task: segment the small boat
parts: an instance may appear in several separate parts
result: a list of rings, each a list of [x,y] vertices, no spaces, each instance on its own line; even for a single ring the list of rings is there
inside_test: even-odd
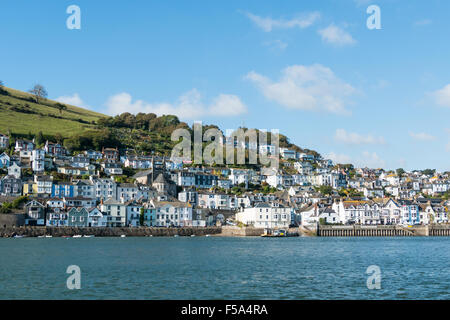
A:
[[[45,235],[45,238],[52,238],[54,236],[50,235]]]
[[[96,236],[93,235],[85,235],[82,237],[87,238],[91,238]]]
[[[265,229],[263,234],[261,234],[261,237],[297,237],[300,235],[297,233],[290,233],[283,229],[275,230],[269,229]]]
[[[23,238],[26,236],[20,235],[14,235],[13,238]]]
[[[211,236],[207,234],[206,236],[205,234],[205,237],[209,237]]]
[[[81,235],[74,235],[73,238],[80,238],[83,236]]]
[[[40,236],[37,237],[39,238],[44,238],[46,236],[42,235]]]
[[[126,237],[126,235],[122,235],[119,237],[124,238]]]
[[[191,237],[195,237],[195,235],[191,235]]]

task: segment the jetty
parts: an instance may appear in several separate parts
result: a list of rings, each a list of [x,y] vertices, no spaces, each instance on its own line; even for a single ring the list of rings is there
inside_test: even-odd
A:
[[[329,225],[319,225],[317,229],[317,236],[322,237],[401,237],[424,236],[450,236],[450,225],[424,225],[426,226],[419,225],[415,226],[383,225],[355,225],[351,226]]]

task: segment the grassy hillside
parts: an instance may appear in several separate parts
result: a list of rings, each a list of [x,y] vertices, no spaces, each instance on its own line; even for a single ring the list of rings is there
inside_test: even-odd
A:
[[[13,137],[26,137],[30,139],[42,132],[43,140],[47,139],[60,142],[71,151],[79,151],[93,148],[99,150],[103,147],[118,147],[132,149],[139,153],[149,153],[169,155],[175,143],[170,138],[172,132],[179,127],[191,130],[188,124],[181,122],[175,115],[168,115],[158,116],[152,113],[139,113],[135,115],[128,113],[123,113],[114,117],[109,117],[102,114],[74,106],[64,104],[64,109],[58,108],[58,102],[47,99],[39,99],[39,103],[36,103],[35,97],[28,93],[0,86],[0,133],[9,134]],[[290,148],[300,152],[305,152],[318,155],[315,151],[301,148],[290,142],[288,137],[280,134],[280,146]],[[204,131],[211,127],[218,127],[214,125],[202,127]]]
[[[24,135],[29,133],[36,134],[40,131],[45,135],[54,135],[59,134],[64,137],[68,137],[85,130],[95,128],[95,122],[106,115],[66,104],[67,109],[61,111],[56,107],[57,102],[48,99],[44,99],[37,104],[31,94],[4,87],[3,88],[8,94],[0,94],[0,133],[12,132],[15,134]]]

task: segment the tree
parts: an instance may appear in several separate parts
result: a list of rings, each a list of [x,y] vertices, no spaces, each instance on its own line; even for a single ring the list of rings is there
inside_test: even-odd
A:
[[[144,208],[141,208],[140,211],[140,219],[139,217],[140,226],[144,226]]]
[[[34,95],[36,102],[39,103],[39,100],[47,98],[48,94],[48,93],[45,88],[45,87],[39,84],[36,84],[29,92]]]
[[[37,146],[39,146],[43,144],[44,144],[45,141],[42,131],[39,131],[35,138],[35,142]]]
[[[405,172],[406,171],[402,168],[398,168],[396,171],[397,176],[402,177]]]
[[[62,111],[67,110],[67,106],[61,103],[56,103],[55,106],[59,111],[61,115]]]
[[[434,169],[426,169],[422,171],[423,174],[429,176],[430,176],[434,175],[436,170]]]
[[[333,191],[333,188],[331,186],[323,185],[319,187],[319,192],[324,195],[331,195]]]

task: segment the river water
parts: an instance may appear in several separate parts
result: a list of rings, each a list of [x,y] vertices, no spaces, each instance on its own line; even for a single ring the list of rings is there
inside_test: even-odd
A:
[[[443,237],[389,238],[322,238],[318,237],[282,238],[244,238],[198,237],[154,238],[39,238],[0,239],[0,299],[450,299],[450,238]],[[66,283],[71,274],[65,273],[70,265],[79,266],[81,290],[69,290]],[[365,273],[370,265],[379,268],[380,273],[374,275]],[[369,287],[373,288],[378,278],[381,289],[369,289],[367,284],[369,276]]]

